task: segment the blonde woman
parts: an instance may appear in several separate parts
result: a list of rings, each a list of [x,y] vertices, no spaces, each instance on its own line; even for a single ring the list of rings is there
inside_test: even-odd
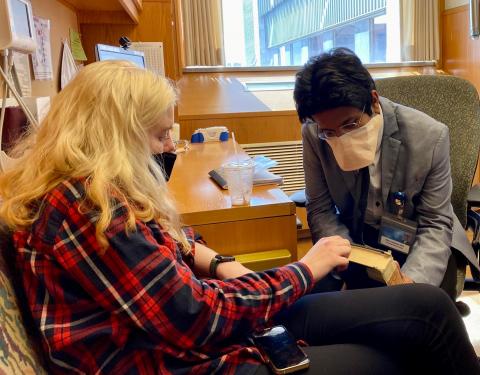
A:
[[[1,217],[13,229],[17,261],[32,314],[42,340],[50,371],[56,374],[259,374],[268,373],[259,352],[248,340],[250,333],[276,323],[282,323],[299,339],[304,339],[312,346],[307,349],[311,363],[309,373],[400,373],[420,356],[424,368],[451,373],[479,373],[478,365],[460,318],[450,300],[436,288],[418,285],[329,294],[307,295],[315,283],[333,269],[347,267],[350,248],[349,242],[339,237],[322,238],[298,263],[254,274],[236,261],[215,263],[215,251],[192,241],[192,231],[181,226],[161,171],[151,156],[162,152],[172,124],[176,92],[166,80],[125,62],[102,62],[89,65],[54,99],[49,113],[38,131],[24,140],[16,151],[24,153],[15,167],[0,177]],[[408,354],[407,360],[397,361],[398,353]]]

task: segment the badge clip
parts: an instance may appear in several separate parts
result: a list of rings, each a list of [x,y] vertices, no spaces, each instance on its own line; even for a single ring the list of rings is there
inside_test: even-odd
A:
[[[404,211],[406,200],[406,194],[403,192],[397,192],[393,194],[394,201],[394,205],[395,215],[396,215],[398,219],[403,219]]]

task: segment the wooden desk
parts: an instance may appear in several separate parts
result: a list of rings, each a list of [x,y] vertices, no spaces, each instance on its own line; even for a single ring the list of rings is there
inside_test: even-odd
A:
[[[235,132],[237,142],[241,144],[279,142],[301,140],[301,125],[297,115],[293,98],[293,90],[247,91],[242,83],[256,81],[293,81],[295,76],[295,71],[244,72],[185,73],[178,83],[180,91],[177,120],[180,124],[181,138],[188,139],[196,129],[212,126],[227,126],[229,130]],[[375,79],[392,76],[424,74],[438,74],[434,66],[400,66],[402,67],[370,68],[369,70]]]
[[[193,226],[205,239],[210,247],[221,253],[234,255],[238,254],[279,249],[288,249],[292,255],[293,260],[297,259],[297,248],[295,209],[295,205],[284,192],[274,185],[270,185],[254,187],[250,205],[246,206],[232,206],[228,192],[219,188],[208,176],[209,171],[220,166],[224,162],[234,158],[234,150],[233,143],[230,139],[228,142],[217,142],[191,145],[190,150],[178,155],[168,186],[177,202],[178,209],[185,224]],[[242,154],[246,156],[240,148]]]

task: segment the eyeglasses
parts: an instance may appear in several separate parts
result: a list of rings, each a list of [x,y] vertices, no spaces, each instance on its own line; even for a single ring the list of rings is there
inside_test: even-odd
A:
[[[334,137],[339,137],[360,127],[361,120],[365,112],[365,106],[364,106],[361,114],[356,122],[345,124],[341,126],[337,129],[321,129],[317,123],[317,134],[319,139],[325,140]]]
[[[164,142],[171,139],[170,129],[169,129],[165,131],[164,134],[159,137],[159,140],[162,142]]]

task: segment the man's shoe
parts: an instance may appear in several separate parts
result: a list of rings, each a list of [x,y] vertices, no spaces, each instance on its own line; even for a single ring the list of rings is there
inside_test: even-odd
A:
[[[471,311],[469,306],[465,303],[461,301],[456,301],[455,304],[457,308],[457,309],[462,317],[465,317],[469,315]]]

